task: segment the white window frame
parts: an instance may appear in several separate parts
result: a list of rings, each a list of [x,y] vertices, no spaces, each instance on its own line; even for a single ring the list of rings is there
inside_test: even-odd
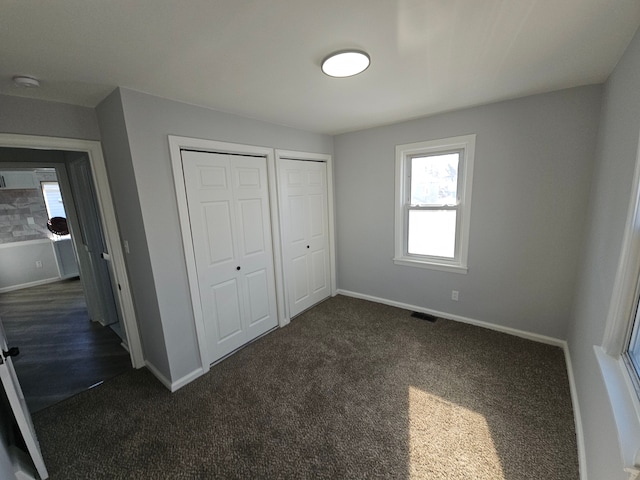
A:
[[[395,253],[393,261],[397,265],[410,266],[466,274],[468,270],[468,254],[473,168],[474,164],[476,134],[467,135],[401,145],[396,146],[395,182],[396,186],[395,211]],[[457,210],[456,239],[454,258],[408,254],[408,244],[409,210],[419,208],[410,205],[410,160],[415,157],[451,153],[460,152],[458,171],[458,196],[456,205],[445,208]]]
[[[634,323],[636,319],[636,311],[640,290],[640,149],[637,156],[631,196],[628,210],[623,242],[606,323],[602,346],[594,346],[595,352],[609,397],[617,428],[624,469],[629,475],[629,479],[635,479],[636,475],[640,476],[640,399],[637,389],[638,372],[632,366],[627,352]]]

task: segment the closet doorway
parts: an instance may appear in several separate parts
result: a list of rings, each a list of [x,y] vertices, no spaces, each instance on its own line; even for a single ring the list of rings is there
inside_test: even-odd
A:
[[[169,135],[169,145],[191,298],[203,374],[209,371],[211,365],[274,328],[286,326],[293,315],[336,293],[332,171],[330,155],[290,151]],[[283,235],[293,244],[300,244],[303,251],[297,253],[283,246]],[[308,283],[307,294],[296,288],[296,274],[303,283]],[[289,229],[281,226],[281,219],[288,215]],[[282,187],[282,183],[289,176],[292,180],[287,187]],[[290,205],[289,214],[283,212],[284,204]],[[299,239],[289,233],[303,231]],[[313,217],[311,223],[305,223],[307,214]],[[302,178],[303,184],[296,186],[295,179]],[[278,198],[278,188],[286,191]],[[283,251],[287,252],[288,259],[283,257]],[[295,198],[300,193],[303,200]]]
[[[208,372],[211,365],[279,325],[284,325],[281,260],[275,174],[274,149],[169,135],[170,152],[194,321],[203,373]]]

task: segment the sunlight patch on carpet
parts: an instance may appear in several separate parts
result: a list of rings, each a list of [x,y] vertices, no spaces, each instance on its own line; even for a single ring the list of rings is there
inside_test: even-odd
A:
[[[409,471],[411,479],[438,478],[465,478],[501,480],[505,479],[500,460],[493,441],[487,422],[481,414],[452,403],[414,387],[409,387],[409,438],[410,460]]]

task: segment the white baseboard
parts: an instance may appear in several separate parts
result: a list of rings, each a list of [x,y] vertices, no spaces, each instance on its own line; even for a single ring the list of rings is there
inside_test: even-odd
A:
[[[4,293],[8,292],[22,289],[56,282],[62,279],[59,277],[52,277],[49,278],[31,282],[5,287],[0,288],[0,293]]]
[[[171,392],[174,392],[186,385],[197,378],[203,375],[205,371],[201,368],[199,368],[194,371],[184,376],[172,383],[170,388]]]
[[[485,328],[516,336],[534,341],[559,347],[563,349],[567,371],[574,415],[578,452],[580,479],[587,480],[586,457],[582,424],[577,392],[568,343],[564,340],[494,324],[461,316],[438,311],[426,308],[345,290],[338,289],[338,294],[370,301],[408,310],[426,313],[437,317],[444,318]]]
[[[166,388],[172,392],[174,392],[197,378],[205,373],[202,368],[198,368],[198,369],[182,377],[174,382],[172,382],[163,375],[153,364],[146,360],[145,363],[146,366],[151,372]]]
[[[14,242],[4,243],[0,243],[0,249],[20,247],[30,246],[31,245],[51,243],[51,240],[48,238],[40,238],[38,239]]]
[[[145,365],[151,372],[165,387],[171,391],[171,383],[154,365],[147,360],[145,360]]]
[[[40,478],[36,471],[28,454],[21,449],[14,445],[8,445],[8,451],[16,480],[36,480]]]
[[[291,323],[289,322],[291,321],[289,317],[284,317],[279,319],[278,326],[282,328],[283,327],[284,327]]]
[[[578,450],[579,470],[580,480],[587,480],[586,450],[585,449],[584,435],[577,391],[570,353],[568,342],[563,341],[563,347],[568,377],[572,403],[573,407],[577,446]]]
[[[338,294],[370,301],[408,310],[420,312],[442,318],[473,325],[508,334],[535,341],[541,343],[557,346],[562,348],[566,342],[556,338],[490,323],[474,319],[422,307],[399,302],[345,290],[338,289]]]

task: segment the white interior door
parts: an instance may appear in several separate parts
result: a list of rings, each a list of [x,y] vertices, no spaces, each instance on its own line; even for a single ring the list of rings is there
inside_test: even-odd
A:
[[[71,233],[76,244],[79,257],[84,260],[80,266],[86,275],[81,275],[82,282],[89,312],[93,321],[98,321],[104,326],[119,323],[119,314],[114,293],[114,286],[115,282],[110,261],[110,254],[107,250],[93,183],[89,159],[84,155],[79,158],[68,163],[68,169],[69,179],[72,186],[75,210],[79,221]]]
[[[10,354],[12,353],[8,348],[2,323],[0,320],[0,377],[5,392],[17,423],[23,438],[38,474],[41,479],[48,479],[48,474],[41,452],[29,411],[14,368],[12,362]]]
[[[203,152],[182,151],[182,162],[200,299],[209,353],[209,362],[213,363],[251,340],[277,326],[277,316],[266,158]]]
[[[323,162],[283,159],[279,163],[279,179],[280,209],[283,233],[283,251],[284,271],[290,318],[323,300],[331,295],[328,214],[327,165]]]

